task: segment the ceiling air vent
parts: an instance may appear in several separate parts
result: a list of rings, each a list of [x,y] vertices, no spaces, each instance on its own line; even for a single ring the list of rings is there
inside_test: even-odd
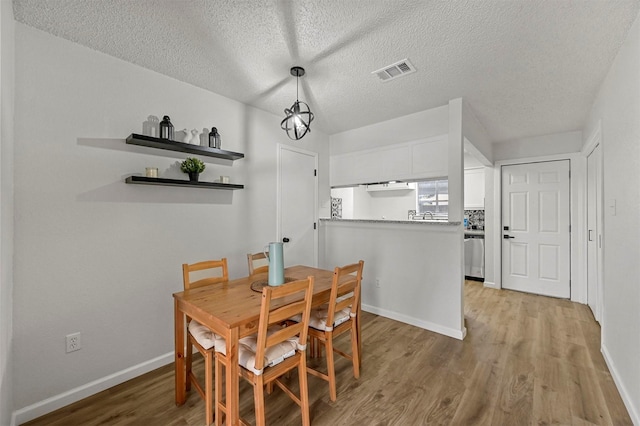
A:
[[[372,72],[372,74],[376,74],[383,82],[389,81],[396,78],[413,73],[416,71],[415,67],[410,63],[408,59],[403,60],[382,68],[376,71]]]

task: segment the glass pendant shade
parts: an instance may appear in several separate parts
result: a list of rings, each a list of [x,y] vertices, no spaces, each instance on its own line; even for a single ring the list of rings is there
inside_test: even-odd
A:
[[[305,136],[310,130],[310,124],[313,120],[314,116],[309,107],[305,102],[298,101],[298,95],[292,107],[284,110],[286,116],[281,123],[281,128],[286,131],[289,138],[293,140],[298,140]],[[293,67],[291,70],[291,74],[297,78],[296,83],[297,93],[298,91],[298,78],[306,73],[302,67]]]

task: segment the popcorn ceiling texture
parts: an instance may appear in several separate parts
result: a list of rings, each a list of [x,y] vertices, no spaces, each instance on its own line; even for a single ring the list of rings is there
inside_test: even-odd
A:
[[[498,0],[469,1],[302,0],[298,1],[160,0],[14,0],[14,13],[17,21],[219,94],[280,115],[293,103],[296,92],[295,80],[288,72],[293,64],[305,67],[308,74],[300,79],[300,99],[308,103],[316,116],[315,127],[331,134],[447,104],[450,99],[461,97],[468,103],[494,142],[581,129],[598,89],[639,9],[637,0],[606,1]],[[384,84],[370,72],[408,57],[419,72]]]

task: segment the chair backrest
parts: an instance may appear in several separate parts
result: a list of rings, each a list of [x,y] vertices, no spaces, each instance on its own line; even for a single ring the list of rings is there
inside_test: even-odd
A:
[[[293,337],[297,335],[298,351],[303,352],[306,348],[307,334],[313,291],[314,278],[310,275],[308,278],[273,287],[267,286],[263,287],[260,318],[258,328],[258,334],[256,350],[255,369],[261,371],[264,367],[264,356],[267,349]],[[302,317],[300,322],[282,328],[275,332],[271,329],[268,334],[269,326],[280,323],[300,313]]]
[[[268,262],[266,257],[264,253],[260,251],[260,253],[251,254],[247,254],[249,273],[251,275],[259,273],[268,272]]]
[[[229,281],[227,261],[226,257],[219,260],[214,260],[204,261],[192,264],[182,264],[183,274],[183,279],[184,289],[187,290],[221,282]],[[202,272],[201,274],[196,275],[205,277],[192,279],[191,273]]]
[[[351,317],[355,317],[360,296],[362,275],[364,262],[361,260],[357,263],[335,268],[334,273],[330,298],[328,306],[326,325],[330,328],[334,322],[335,313],[346,308],[350,308]]]

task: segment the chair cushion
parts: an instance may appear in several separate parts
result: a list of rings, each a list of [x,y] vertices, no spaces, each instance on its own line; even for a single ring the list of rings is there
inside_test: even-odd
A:
[[[193,337],[202,347],[206,349],[210,349],[215,346],[217,341],[220,340],[224,343],[224,338],[211,331],[210,329],[194,320],[189,323],[188,329],[190,333]]]
[[[326,322],[328,314],[328,305],[324,305],[320,307],[312,309],[310,313],[309,326],[320,331],[332,331],[337,326],[347,321],[350,317],[351,308],[346,308],[340,311],[337,311],[334,315],[334,322],[332,327],[328,330],[327,329]],[[300,322],[301,320],[301,315],[297,315],[289,319],[293,321]]]
[[[252,372],[257,375],[261,375],[263,371],[255,368],[255,361],[257,342],[257,333],[249,336],[239,339],[238,358],[239,356],[239,365]],[[264,362],[265,367],[276,365],[295,354],[297,346],[298,338],[294,337],[269,348],[265,351]],[[226,342],[222,339],[216,342],[215,351],[223,354],[226,353]],[[268,333],[269,335],[278,330],[279,326],[269,327]]]
[[[310,314],[309,326],[315,329],[323,331],[331,331],[332,329],[345,322],[350,319],[350,308],[346,308],[342,310],[335,312],[334,317],[334,322],[330,329],[331,330],[327,330],[327,326],[326,322],[328,314],[328,308],[325,306],[319,308],[313,309]]]

